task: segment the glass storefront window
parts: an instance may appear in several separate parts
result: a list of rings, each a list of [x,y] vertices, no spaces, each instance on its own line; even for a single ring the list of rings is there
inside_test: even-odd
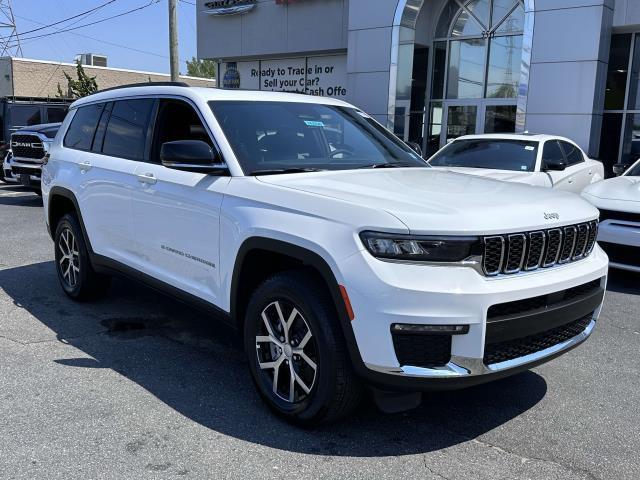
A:
[[[427,136],[426,152],[425,153],[427,158],[433,154],[439,149],[443,118],[443,109],[442,102],[432,102],[430,107],[429,124],[429,130]]]
[[[446,140],[448,141],[464,135],[468,135],[475,134],[476,130],[477,112],[477,106],[473,105],[452,105],[448,107],[447,116],[447,123]]]
[[[480,39],[473,39],[450,41],[450,47],[448,77],[447,99],[455,99],[483,98],[484,90],[484,80],[485,64],[487,43],[486,39],[478,38]]]
[[[449,32],[453,20],[460,8],[458,3],[454,0],[449,0],[441,14],[438,23],[436,27],[435,38],[445,38],[449,37]]]
[[[516,115],[517,106],[513,105],[487,105],[485,109],[485,124],[484,133],[511,133],[515,131]]]
[[[444,98],[444,87],[446,67],[446,56],[447,42],[434,42],[433,48],[434,52],[433,75],[431,99],[440,99]]]
[[[514,4],[514,0],[494,0],[493,4],[492,15],[492,27],[496,27],[509,13],[513,8]]]
[[[524,28],[524,8],[519,4],[516,8],[501,24],[496,31],[498,33],[513,33],[522,31]]]
[[[481,25],[477,22],[469,12],[463,10],[460,13],[455,23],[451,32],[451,37],[470,36],[477,36],[482,34],[482,29]]]
[[[624,103],[631,44],[631,34],[625,34],[623,35],[613,35],[612,37],[608,68],[605,96],[605,110],[618,110],[624,108]]]
[[[630,77],[628,108],[630,110],[640,110],[640,36],[636,35],[634,45],[634,55]]]
[[[621,163],[632,164],[636,162],[640,157],[640,113],[636,113],[632,114],[627,114],[626,118],[624,135],[621,159]]]
[[[490,47],[489,65],[488,72],[486,98],[516,98],[520,79],[521,49],[522,51],[522,36],[505,36],[492,39]]]
[[[473,0],[465,5],[466,9],[472,13],[474,17],[478,19],[483,27],[484,28],[489,25],[489,14],[490,10],[489,1],[491,0]]]

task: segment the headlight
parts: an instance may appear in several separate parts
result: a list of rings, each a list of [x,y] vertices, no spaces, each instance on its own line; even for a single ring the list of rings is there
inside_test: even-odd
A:
[[[483,254],[479,237],[457,236],[419,236],[392,234],[365,231],[360,234],[361,240],[369,252],[374,256],[378,258],[425,262],[458,262],[466,259],[471,256]]]

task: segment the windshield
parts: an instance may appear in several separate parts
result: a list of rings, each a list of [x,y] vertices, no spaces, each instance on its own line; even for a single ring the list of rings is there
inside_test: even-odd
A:
[[[626,176],[640,176],[640,160],[638,160],[629,170],[627,174],[626,172]]]
[[[427,167],[426,162],[405,144],[366,115],[352,108],[310,103],[238,101],[213,101],[209,104],[246,175],[277,173],[287,171],[341,170],[363,168],[415,167]]]
[[[432,166],[441,167],[463,167],[528,172],[533,172],[535,168],[538,144],[532,141],[493,139],[471,139],[467,140],[456,140],[435,154],[429,161]]]

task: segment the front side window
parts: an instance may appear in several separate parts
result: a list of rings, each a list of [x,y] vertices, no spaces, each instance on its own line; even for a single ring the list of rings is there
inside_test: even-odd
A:
[[[155,163],[160,163],[160,150],[163,143],[182,140],[198,140],[203,141],[213,147],[214,145],[197,113],[192,106],[182,100],[162,99],[160,102],[156,121],[155,134],[151,156],[151,161]]]
[[[561,142],[563,149],[567,159],[568,166],[576,165],[582,162],[584,162],[584,158],[582,153],[580,149],[576,146],[567,142]]]
[[[14,131],[23,127],[40,124],[42,123],[41,118],[41,111],[39,106],[29,105],[13,105],[10,110],[11,126],[11,130]]]
[[[361,168],[412,167],[423,167],[427,166],[420,157],[396,137],[364,114],[352,108],[306,103],[280,102],[213,101],[209,104],[245,173],[254,174],[290,169],[327,170],[341,170]]]
[[[92,104],[94,105],[83,106],[78,108],[70,124],[64,139],[64,147],[82,150],[90,150],[91,148],[94,136],[103,108],[103,104]]]
[[[454,141],[431,158],[428,162],[435,167],[461,167],[491,169],[527,172],[534,172],[537,154],[537,142],[516,140],[502,140],[498,139],[474,140],[462,140]]]
[[[155,100],[151,99],[135,99],[131,100],[123,100],[115,102],[106,129],[103,143],[102,154],[134,160],[144,160],[149,123]]]

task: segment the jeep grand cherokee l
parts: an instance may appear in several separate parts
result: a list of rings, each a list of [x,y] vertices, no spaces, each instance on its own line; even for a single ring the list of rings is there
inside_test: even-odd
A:
[[[293,94],[202,89],[175,85],[120,88],[76,100],[55,139],[42,178],[46,220],[55,243],[55,262],[61,287],[72,299],[83,300],[105,293],[111,273],[120,272],[216,313],[211,316],[234,325],[243,337],[249,367],[260,395],[274,411],[295,422],[309,424],[334,420],[356,407],[366,385],[384,411],[417,405],[422,390],[465,387],[505,376],[537,365],[570,350],[590,336],[601,309],[609,260],[596,243],[598,211],[577,195],[432,169],[413,151],[365,113],[342,101]]]

